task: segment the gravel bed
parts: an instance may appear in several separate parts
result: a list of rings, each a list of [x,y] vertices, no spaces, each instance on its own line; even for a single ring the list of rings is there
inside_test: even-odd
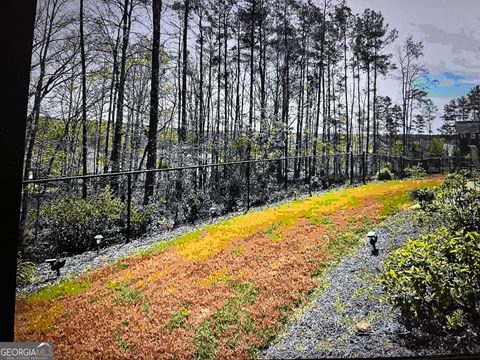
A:
[[[367,240],[356,257],[345,258],[329,275],[330,287],[310,303],[306,310],[286,329],[285,333],[260,352],[260,356],[267,359],[316,358],[388,357],[399,356],[420,356],[449,354],[453,351],[462,351],[457,344],[447,343],[446,339],[427,337],[409,333],[400,321],[399,311],[386,304],[380,303],[382,289],[378,282],[378,276],[382,271],[386,254],[407,240],[419,234],[422,230],[413,224],[412,214],[401,213],[389,219],[376,231],[378,236],[377,248],[381,249],[378,256],[371,256],[371,246]],[[479,351],[478,347],[474,352]]]
[[[111,245],[105,248],[101,248],[98,255],[96,251],[88,251],[81,254],[68,257],[65,265],[61,270],[61,275],[57,280],[55,272],[52,272],[49,264],[44,263],[36,264],[37,270],[37,282],[30,284],[18,284],[17,289],[17,297],[26,294],[34,293],[48,285],[54,283],[64,280],[68,276],[76,276],[104,265],[119,259],[136,250],[148,247],[161,241],[167,241],[184,234],[193,231],[199,227],[234,217],[246,213],[242,210],[213,218],[208,220],[203,220],[191,225],[185,225],[169,230],[165,230],[161,232],[141,238],[133,240],[127,244],[123,243]],[[309,193],[292,197],[287,197],[279,201],[255,207],[250,207],[249,212],[256,211],[260,211],[275,206],[290,202],[295,199],[304,199],[310,197]],[[312,195],[318,195],[327,191],[337,190],[348,187],[346,184],[338,187],[328,189],[317,192],[312,192]]]

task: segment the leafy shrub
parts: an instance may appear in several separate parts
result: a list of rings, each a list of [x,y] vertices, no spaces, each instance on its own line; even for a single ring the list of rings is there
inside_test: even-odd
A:
[[[409,196],[412,201],[418,201],[422,208],[426,208],[426,205],[431,204],[435,198],[435,190],[424,186],[421,187],[410,191]]]
[[[394,179],[394,175],[389,166],[384,166],[380,168],[376,175],[377,180],[381,181],[392,180]]]
[[[435,213],[432,219],[438,223],[445,225],[454,230],[459,230],[464,229],[468,231],[480,231],[480,192],[468,187],[466,178],[460,174],[451,174],[446,177],[444,184],[436,190],[435,199],[427,210]]]
[[[426,171],[424,170],[422,166],[418,165],[413,165],[415,166],[408,167],[404,169],[404,174],[406,178],[413,179],[420,179],[426,177],[427,175]]]
[[[464,328],[468,326],[480,324],[480,265],[480,234],[476,232],[467,232],[463,231],[452,232],[444,227],[432,234],[424,235],[415,240],[411,240],[404,245],[387,256],[385,269],[381,280],[384,287],[386,296],[389,302],[400,309],[408,327],[417,326],[431,332],[447,331]]]
[[[17,261],[17,269],[16,280],[17,284],[26,284],[34,282],[37,280],[37,270],[35,264],[31,262],[18,258]]]
[[[442,138],[435,138],[430,141],[426,154],[427,157],[439,157],[443,156],[445,140]]]
[[[49,204],[43,207],[41,216],[42,222],[42,238],[52,245],[51,252],[56,253],[80,253],[93,247],[93,237],[97,234],[103,234],[105,243],[117,242],[122,239],[121,231],[125,229],[126,219],[126,206],[111,195],[109,187],[106,187],[102,195],[85,199],[74,196],[69,196],[55,203]],[[143,230],[148,219],[146,215],[132,206],[131,216],[132,234],[138,234]]]

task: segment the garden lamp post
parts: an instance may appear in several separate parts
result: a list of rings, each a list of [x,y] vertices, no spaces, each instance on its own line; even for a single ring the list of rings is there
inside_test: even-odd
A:
[[[367,237],[369,238],[370,244],[371,244],[373,248],[371,253],[376,256],[377,254],[378,256],[379,251],[376,247],[376,243],[378,239],[378,236],[377,236],[375,231],[371,231],[367,233]]]
[[[96,243],[97,251],[97,256],[99,253],[99,247],[101,242],[103,238],[103,236],[101,235],[96,235],[94,238]]]

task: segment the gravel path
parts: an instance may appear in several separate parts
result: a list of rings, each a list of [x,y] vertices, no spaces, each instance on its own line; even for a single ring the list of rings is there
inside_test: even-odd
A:
[[[377,246],[380,250],[379,256],[372,256],[369,241],[364,245],[356,257],[344,259],[330,274],[330,287],[308,306],[306,311],[288,327],[285,334],[261,352],[261,356],[268,359],[275,358],[319,358],[338,357],[342,358],[359,357],[379,357],[450,354],[452,345],[430,339],[413,338],[399,321],[399,312],[379,301],[382,293],[377,276],[381,273],[386,254],[421,231],[414,225],[410,214],[402,213],[389,219],[382,227],[377,229],[378,240]]]

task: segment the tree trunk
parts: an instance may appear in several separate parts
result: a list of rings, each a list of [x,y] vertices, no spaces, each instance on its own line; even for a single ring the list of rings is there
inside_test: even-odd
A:
[[[88,171],[87,167],[88,155],[88,130],[86,105],[86,59],[85,55],[84,32],[84,0],[80,0],[80,37],[81,59],[82,83],[82,175],[87,175]],[[87,180],[83,178],[82,187],[82,196],[85,200],[87,197]]]
[[[151,61],[151,80],[150,103],[150,117],[148,133],[147,154],[147,162],[146,166],[148,170],[155,169],[157,166],[157,137],[159,117],[159,98],[159,70],[160,66],[159,62],[160,52],[160,24],[161,16],[162,0],[152,0],[153,24],[152,56]],[[155,173],[150,172],[146,174],[144,200],[145,206],[149,202],[154,193],[155,185]]]
[[[181,126],[179,135],[179,142],[187,142],[187,120],[186,107],[187,99],[186,95],[187,83],[188,56],[187,46],[188,44],[188,20],[190,8],[190,0],[185,0],[184,18],[183,29],[183,44],[182,77],[182,100],[181,107],[182,105]]]
[[[133,4],[130,4],[130,0],[125,0],[124,4],[123,19],[122,48],[121,53],[120,70],[118,88],[118,95],[115,127],[114,132],[114,137],[112,147],[111,159],[112,165],[112,171],[116,172],[120,171],[120,167],[122,148],[123,125],[124,103],[126,72],[127,51],[129,43],[129,38],[131,15],[133,8]],[[114,177],[112,180],[112,192],[118,192],[118,179]]]

